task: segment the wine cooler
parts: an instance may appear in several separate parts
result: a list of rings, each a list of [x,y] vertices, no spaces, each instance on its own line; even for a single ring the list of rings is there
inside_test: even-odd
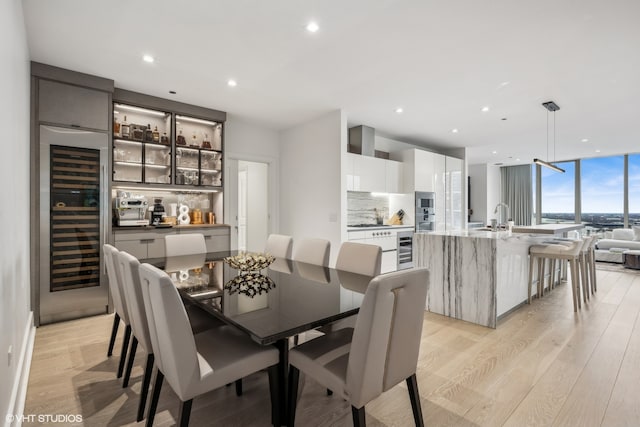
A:
[[[40,324],[106,312],[108,301],[108,294],[101,254],[101,249],[106,239],[108,209],[106,172],[108,139],[107,134],[46,126],[40,126],[41,145],[40,162],[41,170],[40,227]]]

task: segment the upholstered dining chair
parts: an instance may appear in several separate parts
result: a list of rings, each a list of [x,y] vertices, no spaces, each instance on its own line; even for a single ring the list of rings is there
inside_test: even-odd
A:
[[[128,385],[137,349],[138,344],[141,346],[147,355],[146,363],[140,395],[140,400],[137,415],[137,422],[140,422],[144,417],[144,413],[154,362],[154,357],[147,318],[139,276],[139,270],[140,262],[133,256],[123,251],[116,255],[116,260],[121,272],[121,278],[125,284],[124,288],[128,294],[129,310],[130,321],[133,333],[133,338],[130,350],[123,382],[123,387],[127,387]]]
[[[380,246],[353,242],[343,242],[339,251],[336,262],[336,270],[342,270],[369,276],[376,276],[380,274],[381,268],[382,250]]]
[[[403,380],[407,383],[416,426],[424,426],[416,377],[416,371],[423,321],[423,315],[429,277],[427,269],[416,268],[377,276],[369,284],[354,328],[341,329],[306,342],[290,350],[289,357],[290,366],[289,381],[289,426],[294,426],[300,370],[323,386],[337,393],[351,404],[354,426],[365,426],[365,405]]]
[[[265,252],[272,255],[277,258],[291,259],[292,255],[292,249],[293,241],[292,237],[284,235],[276,234],[272,234],[268,237],[265,248]]]
[[[305,238],[296,243],[293,259],[296,261],[327,267],[329,263],[330,249],[330,241],[325,239],[313,238]]]
[[[125,325],[125,334],[123,340],[119,364],[117,372],[117,379],[122,377],[131,334],[131,328],[126,298],[122,291],[121,280],[121,276],[116,265],[116,257],[119,252],[117,248],[108,244],[104,244],[103,249],[104,259],[107,271],[107,275],[109,283],[109,288],[115,311],[114,320],[107,355],[109,358],[112,354],[120,321]]]
[[[195,336],[191,333],[187,314],[174,284],[166,273],[148,264],[142,264],[139,268],[139,272],[148,319],[151,341],[158,368],[152,399],[147,417],[147,426],[152,426],[164,377],[181,401],[179,416],[179,426],[188,426],[193,398],[207,392],[263,369],[268,369],[269,375],[272,409],[272,423],[279,426],[278,378],[277,369],[279,358],[278,350],[270,346],[261,346],[233,327],[227,325],[212,329]]]
[[[170,257],[206,253],[206,245],[204,235],[199,233],[194,233],[190,234],[178,234],[165,236],[165,253],[166,257]]]
[[[339,251],[336,262],[336,269],[339,270],[371,277],[379,276],[381,269],[382,250],[380,246],[353,242],[343,242]],[[342,328],[349,327],[354,328],[357,314],[331,323],[320,328],[320,331],[327,333]]]

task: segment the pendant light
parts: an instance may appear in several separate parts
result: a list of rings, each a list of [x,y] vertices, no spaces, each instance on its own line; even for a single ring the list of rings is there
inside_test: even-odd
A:
[[[554,162],[555,160],[556,132],[555,112],[561,108],[553,101],[543,102],[541,105],[547,109],[547,133],[546,137],[547,147],[547,159],[549,159],[549,112],[553,112],[553,131],[554,135],[553,139],[554,157]],[[553,164],[543,160],[534,157],[533,162],[539,165],[544,166],[558,172],[565,173],[565,170]]]

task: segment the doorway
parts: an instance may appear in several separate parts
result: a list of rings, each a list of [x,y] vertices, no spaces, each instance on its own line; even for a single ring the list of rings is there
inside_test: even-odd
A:
[[[270,206],[269,163],[265,162],[232,159],[228,160],[229,169],[227,174],[230,186],[229,191],[229,218],[232,222],[233,228],[231,235],[231,248],[245,251],[260,252],[264,251],[266,241],[270,231]]]

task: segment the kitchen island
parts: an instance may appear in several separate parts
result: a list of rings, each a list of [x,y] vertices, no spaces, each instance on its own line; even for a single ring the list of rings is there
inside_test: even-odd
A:
[[[430,273],[430,281],[426,304],[426,309],[432,312],[467,321],[484,326],[495,328],[498,319],[526,301],[528,296],[527,290],[529,261],[528,252],[531,245],[541,243],[550,238],[544,235],[513,233],[506,231],[469,231],[418,233],[414,234],[415,266],[428,268]]]

